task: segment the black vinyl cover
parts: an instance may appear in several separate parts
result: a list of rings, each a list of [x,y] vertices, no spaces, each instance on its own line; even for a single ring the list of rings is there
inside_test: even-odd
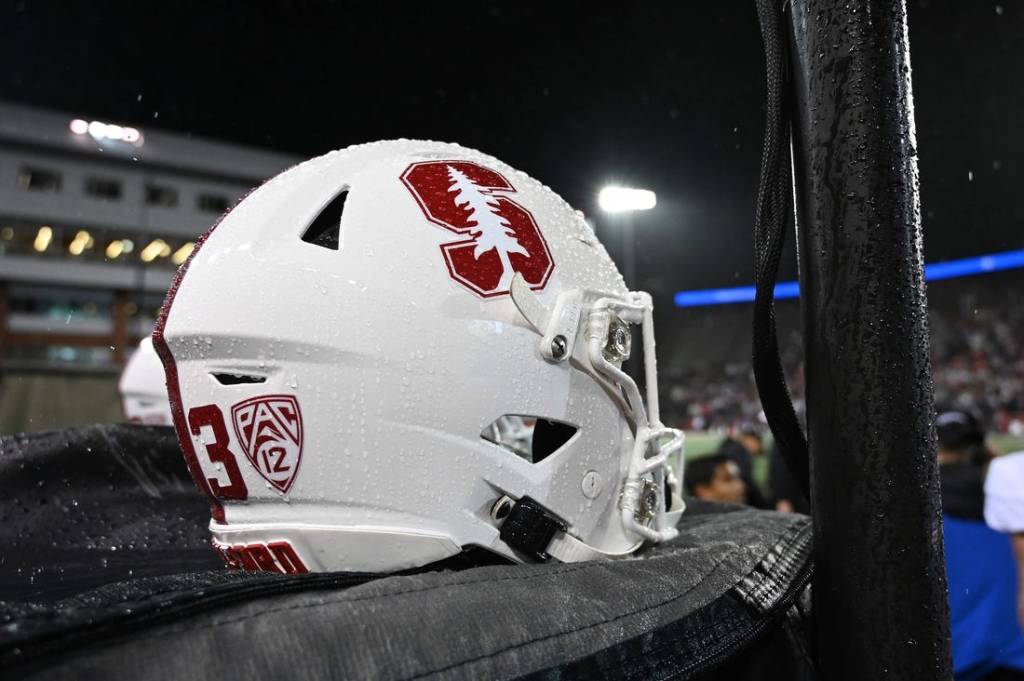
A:
[[[171,428],[102,425],[57,432],[3,437],[0,460],[0,677],[24,679],[309,679],[532,678],[729,679],[814,678],[808,642],[811,529],[808,518],[691,501],[677,540],[648,550],[634,560],[569,564],[497,565],[467,557],[405,574],[388,576],[340,573],[291,576],[228,571],[211,550],[206,527],[210,511],[188,476]]]

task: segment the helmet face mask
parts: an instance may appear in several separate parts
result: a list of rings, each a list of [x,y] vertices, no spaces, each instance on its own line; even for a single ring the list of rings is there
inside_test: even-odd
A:
[[[548,188],[490,157],[449,143],[395,141],[353,147],[303,163],[261,186],[224,217],[178,274],[153,335],[163,361],[179,440],[196,482],[212,499],[214,543],[232,566],[287,572],[314,570],[388,571],[423,565],[477,545],[519,562],[549,555],[564,561],[630,554],[643,542],[671,538],[681,505],[664,494],[682,471],[667,472],[666,461],[681,451],[681,436],[659,423],[650,297],[627,292],[615,267],[582,219]],[[639,324],[643,330],[647,400],[620,367],[629,350],[627,324]],[[553,528],[542,551],[511,538],[515,522]],[[323,217],[344,190],[343,206],[325,238]],[[495,517],[491,509],[508,497],[512,516]],[[316,239],[303,238],[315,223]]]
[[[512,285],[511,296],[521,312],[544,337],[540,347],[541,354],[549,353],[554,361],[572,358],[579,361],[581,368],[602,385],[630,424],[633,444],[619,502],[622,524],[628,533],[652,542],[666,541],[676,537],[675,525],[685,507],[678,494],[678,478],[671,469],[682,471],[683,432],[663,426],[660,421],[653,330],[653,306],[649,294],[632,292],[622,296],[609,295],[588,291],[569,291],[561,293],[559,303],[572,299],[572,304],[556,304],[555,314],[548,314],[518,278]],[[622,364],[631,355],[629,323],[640,324],[644,350],[644,363],[647,393],[645,402],[634,379],[623,371]],[[550,349],[564,346],[582,345],[581,349],[554,352]],[[551,346],[546,342],[548,337],[573,339]],[[604,552],[594,551],[595,557]]]

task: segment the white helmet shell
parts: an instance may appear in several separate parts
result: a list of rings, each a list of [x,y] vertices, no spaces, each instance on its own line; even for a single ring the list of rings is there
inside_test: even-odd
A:
[[[629,293],[608,255],[579,214],[547,187],[491,157],[454,144],[401,140],[355,146],[310,160],[275,177],[240,202],[202,239],[169,293],[153,337],[165,367],[178,436],[196,482],[213,500],[213,541],[231,565],[286,572],[313,570],[389,571],[426,564],[480,546],[514,560],[579,559],[631,553],[645,540],[671,537],[678,511],[665,497],[664,440],[679,451],[679,436],[657,422],[656,404],[645,413],[632,379],[595,370],[593,348],[603,348],[619,317],[650,321],[649,296]],[[522,452],[523,428],[535,420],[544,427],[529,453]],[[649,386],[656,384],[650,323],[644,327]],[[587,322],[598,298],[605,324]],[[614,374],[621,359],[595,359]],[[500,441],[502,432],[513,432],[518,445]]]
[[[152,425],[172,425],[171,413],[165,381],[164,369],[154,349],[151,338],[147,336],[141,340],[137,349],[131,356],[120,377],[118,385],[125,417],[131,422]]]

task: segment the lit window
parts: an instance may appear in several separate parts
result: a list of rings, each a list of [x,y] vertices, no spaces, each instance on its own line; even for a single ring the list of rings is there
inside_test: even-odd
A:
[[[165,185],[148,184],[146,187],[146,204],[153,206],[166,207],[173,207],[177,205],[178,201],[178,193],[176,189]]]
[[[107,246],[105,250],[106,259],[115,260],[123,254],[127,254],[132,252],[134,245],[132,241],[128,239],[112,240]]]
[[[195,244],[192,242],[187,242],[176,250],[171,256],[172,262],[176,265],[180,265],[185,262],[194,249]]]
[[[221,195],[209,194],[200,194],[197,198],[197,207],[204,212],[219,213],[223,213],[227,211],[229,204],[228,199]]]
[[[68,247],[70,254],[74,256],[80,256],[86,250],[90,248],[94,245],[94,240],[88,231],[80,230],[71,241]]]
[[[52,241],[53,235],[53,229],[49,226],[41,226],[32,245],[36,251],[41,253],[46,251],[49,247]]]
[[[23,190],[46,192],[58,192],[61,188],[62,177],[59,172],[33,167],[24,167],[19,171],[18,180],[19,185]]]
[[[85,183],[85,191],[88,195],[107,200],[115,200],[120,198],[122,194],[122,186],[120,181],[108,178],[91,177],[87,177]]]
[[[171,247],[162,239],[153,239],[146,247],[141,250],[140,255],[141,260],[148,263],[157,258],[163,258],[171,255]]]

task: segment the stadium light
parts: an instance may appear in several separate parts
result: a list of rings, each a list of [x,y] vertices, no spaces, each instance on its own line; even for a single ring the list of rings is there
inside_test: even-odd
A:
[[[602,211],[609,213],[618,213],[653,209],[656,205],[656,194],[651,190],[614,186],[603,187],[598,196],[598,204]]]
[[[140,146],[145,142],[142,133],[136,128],[97,121],[86,121],[82,119],[73,119],[68,126],[73,134],[83,136],[87,134],[97,140],[104,140],[125,142],[135,146]]]
[[[637,211],[650,210],[656,206],[657,201],[655,192],[645,189],[609,185],[602,188],[598,194],[598,206],[602,212],[619,216],[612,219],[616,222],[622,238],[622,255],[621,262],[623,278],[628,288],[636,285],[636,273],[635,240],[632,214]]]

